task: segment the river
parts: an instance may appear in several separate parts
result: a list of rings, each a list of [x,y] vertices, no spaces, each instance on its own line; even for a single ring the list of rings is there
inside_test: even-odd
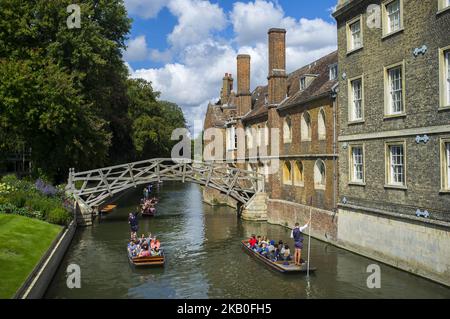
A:
[[[278,298],[450,298],[450,289],[397,269],[381,264],[381,289],[371,289],[367,288],[367,267],[376,262],[323,242],[313,239],[311,243],[311,263],[319,270],[308,279],[305,275],[285,275],[274,272],[244,253],[239,241],[255,233],[290,242],[290,231],[280,226],[238,220],[234,209],[226,207],[212,207],[203,203],[201,188],[194,184],[167,183],[162,185],[159,195],[158,215],[154,218],[140,220],[140,232],[158,234],[168,258],[164,269],[134,269],[128,262],[126,248],[129,231],[127,220],[128,213],[137,205],[141,196],[140,190],[126,194],[117,201],[118,208],[108,216],[96,221],[93,227],[79,229],[57,273],[46,294],[46,298],[176,298],[184,299],[201,298],[242,298],[247,299]],[[78,264],[81,270],[81,289],[68,289],[66,282],[66,269],[69,264]]]

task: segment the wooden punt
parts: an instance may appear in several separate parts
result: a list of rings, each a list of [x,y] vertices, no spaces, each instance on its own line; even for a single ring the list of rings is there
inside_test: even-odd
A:
[[[128,254],[129,261],[136,267],[163,267],[165,263],[165,257],[163,252],[161,256],[143,257],[139,257],[133,258]]]
[[[104,207],[100,212],[104,214],[108,214],[109,213],[116,208],[117,208],[117,205],[108,205]]]
[[[245,251],[246,252],[272,269],[282,273],[307,273],[307,263],[303,264],[301,267],[296,265],[293,261],[288,262],[289,264],[285,266],[286,261],[280,261],[274,262],[255,252],[251,248],[247,246],[248,242],[247,240],[242,241],[242,246]],[[312,273],[316,271],[316,267],[310,267],[309,271]]]
[[[156,209],[157,208],[153,207],[147,210],[142,210],[142,216],[147,217],[154,217],[156,214]]]

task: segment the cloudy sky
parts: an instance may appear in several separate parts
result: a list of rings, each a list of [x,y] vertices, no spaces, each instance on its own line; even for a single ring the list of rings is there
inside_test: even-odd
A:
[[[331,13],[338,0],[322,0],[318,1],[304,0],[239,0],[124,0],[129,13],[133,20],[133,28],[124,57],[130,69],[132,77],[140,77],[152,82],[154,88],[162,93],[161,98],[174,102],[181,106],[190,125],[196,120],[202,121],[209,101],[217,101],[220,92],[222,77],[226,73],[236,74],[236,55],[242,53],[250,54],[252,58],[252,88],[267,84],[267,30],[273,27],[281,27],[287,29],[287,59],[288,71],[292,71],[336,49],[336,25]]]

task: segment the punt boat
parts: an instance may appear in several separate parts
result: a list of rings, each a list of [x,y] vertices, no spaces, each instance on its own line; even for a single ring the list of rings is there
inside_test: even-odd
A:
[[[245,252],[259,261],[263,263],[270,268],[276,271],[283,273],[307,273],[307,265],[305,262],[301,267],[296,265],[293,261],[285,262],[287,261],[278,261],[274,262],[267,258],[255,252],[249,247],[247,246],[248,242],[247,240],[242,241],[242,246]],[[309,270],[311,274],[316,271],[316,268],[310,266]]]
[[[136,267],[163,267],[165,264],[165,257],[163,252],[161,249],[161,255],[159,256],[139,257],[134,257],[134,258],[128,253],[128,257],[131,264],[132,264]]]

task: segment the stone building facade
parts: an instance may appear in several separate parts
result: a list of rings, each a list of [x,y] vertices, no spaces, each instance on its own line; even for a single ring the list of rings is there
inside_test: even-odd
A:
[[[339,164],[340,170],[338,244],[360,253],[441,282],[450,284],[450,192],[449,179],[450,147],[450,92],[449,67],[450,33],[450,3],[438,0],[399,0],[377,1],[354,0],[340,2],[334,14],[338,27],[339,81]]]

